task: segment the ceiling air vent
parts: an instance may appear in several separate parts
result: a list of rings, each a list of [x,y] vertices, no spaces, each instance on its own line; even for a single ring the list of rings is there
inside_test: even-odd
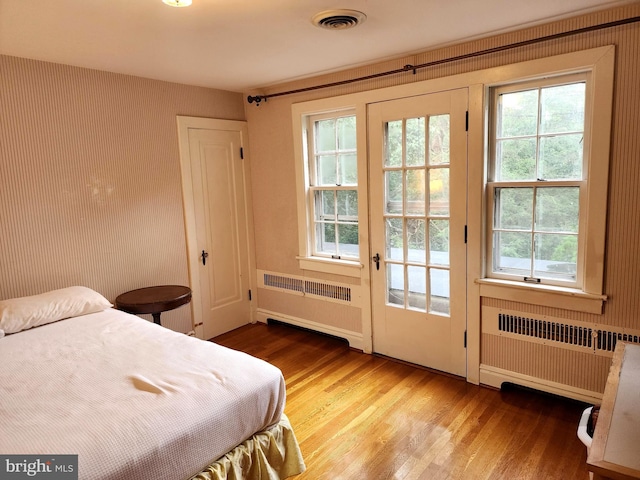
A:
[[[366,20],[366,15],[361,12],[353,10],[328,10],[316,14],[312,19],[312,23],[317,26],[322,28],[338,30],[351,28],[360,24]]]

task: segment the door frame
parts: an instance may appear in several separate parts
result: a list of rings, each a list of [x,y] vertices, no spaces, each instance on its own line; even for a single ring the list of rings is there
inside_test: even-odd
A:
[[[191,160],[189,142],[189,130],[200,129],[239,132],[243,154],[242,167],[245,207],[245,216],[247,236],[249,271],[249,283],[252,296],[250,303],[250,322],[255,324],[257,307],[257,287],[255,253],[255,243],[251,187],[251,176],[248,143],[248,129],[247,122],[199,117],[177,116],[177,121],[181,177],[182,193],[189,281],[193,299],[190,303],[192,314],[192,327],[196,337],[203,339],[204,335],[200,285],[199,276],[199,251],[197,243],[195,210]]]

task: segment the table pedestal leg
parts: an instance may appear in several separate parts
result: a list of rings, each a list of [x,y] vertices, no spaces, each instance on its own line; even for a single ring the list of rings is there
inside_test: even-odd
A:
[[[161,325],[161,323],[160,319],[161,313],[153,313],[152,315],[154,323]]]

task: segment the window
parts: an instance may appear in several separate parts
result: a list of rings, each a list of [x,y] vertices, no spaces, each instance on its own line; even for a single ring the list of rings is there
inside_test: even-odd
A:
[[[586,75],[574,75],[546,81],[495,88],[492,93],[492,132],[488,189],[490,201],[490,276],[526,282],[581,288],[585,229],[584,224],[588,178],[585,143],[586,97]]]
[[[359,260],[358,209],[358,177],[356,139],[356,118],[354,112],[307,116],[308,171],[307,202],[309,225],[310,254],[314,257],[349,260]]]

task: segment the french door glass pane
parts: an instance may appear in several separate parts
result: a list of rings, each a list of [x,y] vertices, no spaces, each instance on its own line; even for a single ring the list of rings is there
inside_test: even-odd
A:
[[[411,118],[406,120],[406,166],[420,166],[425,165],[425,120],[424,116],[419,118]]]
[[[406,219],[406,242],[408,247],[407,258],[408,261],[414,263],[426,264],[426,249],[425,226],[425,219]]]
[[[385,211],[387,303],[425,312],[429,311],[445,314],[449,314],[449,218],[449,115],[428,116],[428,128],[425,124],[427,117],[414,118],[387,123],[385,144],[387,149],[385,164]],[[425,165],[427,152],[429,165]],[[426,206],[427,198],[429,202],[428,213]]]
[[[385,172],[385,178],[386,196],[385,203],[386,209],[385,213],[392,214],[403,214],[403,178],[402,180],[403,173],[400,169],[396,171],[389,171]]]
[[[450,163],[449,152],[450,154],[450,140],[449,136],[450,128],[450,117],[448,114],[429,117],[429,165],[440,165]]]
[[[404,306],[404,294],[405,290],[404,271],[404,266],[400,264],[387,263],[387,288],[388,296],[387,300],[389,304],[399,305]]]
[[[403,222],[403,218],[386,218],[386,258],[391,260],[404,261],[404,245]]]
[[[403,137],[402,120],[387,122],[386,137],[386,144],[385,167],[400,167],[402,163],[403,143],[402,139]]]
[[[424,215],[425,209],[425,169],[419,169],[417,170],[413,169],[406,172],[406,194],[407,210],[406,214],[411,215]]]
[[[429,269],[430,277],[430,300],[429,311],[435,313],[446,314],[450,314],[450,279],[449,270],[431,268]]]
[[[576,274],[577,235],[570,235],[548,234],[541,233],[535,235],[534,277],[545,278],[573,280]]]
[[[433,168],[429,170],[429,215],[436,215],[449,216],[449,168]]]
[[[430,220],[429,225],[430,263],[433,265],[438,265],[449,266],[450,262],[449,255],[449,220]]]
[[[408,286],[407,305],[411,308],[426,311],[426,268],[418,266],[408,266],[407,269]]]

